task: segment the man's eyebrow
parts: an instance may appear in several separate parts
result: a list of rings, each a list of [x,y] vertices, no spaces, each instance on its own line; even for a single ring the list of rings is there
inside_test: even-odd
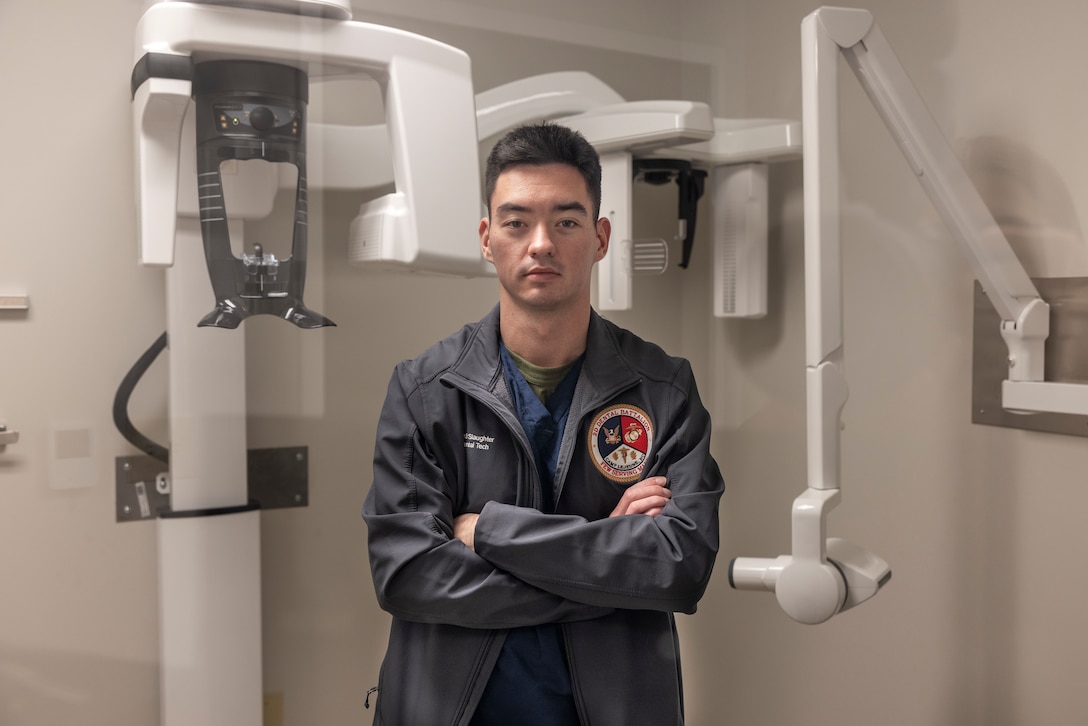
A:
[[[495,211],[500,214],[507,213],[526,213],[530,211],[530,207],[515,203],[503,203],[497,207]]]
[[[551,212],[579,212],[588,216],[588,211],[584,204],[576,200],[575,201],[563,202],[553,205]],[[529,213],[533,211],[531,208],[525,205],[512,202],[500,204],[495,210],[497,214],[518,213]]]
[[[572,211],[581,213],[588,216],[588,211],[584,204],[578,201],[573,201],[556,204],[553,208],[554,211],[563,212],[567,212]]]

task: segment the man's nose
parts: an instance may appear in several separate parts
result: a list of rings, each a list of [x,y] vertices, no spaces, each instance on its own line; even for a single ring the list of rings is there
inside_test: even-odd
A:
[[[542,224],[534,227],[529,250],[532,256],[552,255],[554,251],[554,245],[551,239],[550,230],[547,225]]]

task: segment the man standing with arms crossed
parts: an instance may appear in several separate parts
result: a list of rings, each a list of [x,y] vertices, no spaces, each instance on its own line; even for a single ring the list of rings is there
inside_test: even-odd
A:
[[[379,422],[372,487],[364,505],[372,573],[380,605],[394,616],[376,702],[375,724],[394,726],[678,726],[683,725],[683,696],[674,612],[693,613],[708,583],[718,547],[718,502],[725,486],[709,450],[710,424],[688,364],[599,317],[589,303],[592,268],[608,251],[610,222],[600,217],[601,173],[598,154],[581,135],[557,124],[518,127],[500,140],[489,155],[485,176],[488,217],[480,222],[481,249],[499,274],[499,304],[489,315],[396,367]]]

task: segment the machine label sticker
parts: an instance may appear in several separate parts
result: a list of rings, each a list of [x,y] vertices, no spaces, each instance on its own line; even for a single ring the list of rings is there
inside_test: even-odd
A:
[[[589,429],[589,443],[590,455],[596,468],[609,479],[622,483],[632,483],[640,477],[647,461],[653,442],[653,426],[646,412],[634,406],[626,405],[616,405],[604,410],[595,417]]]

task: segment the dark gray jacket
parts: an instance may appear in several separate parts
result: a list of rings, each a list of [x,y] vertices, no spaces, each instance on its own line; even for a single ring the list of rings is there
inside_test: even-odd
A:
[[[380,678],[375,723],[387,726],[460,726],[469,722],[509,628],[560,622],[578,707],[583,726],[678,726],[683,723],[682,682],[673,612],[693,613],[709,581],[718,547],[718,504],[725,485],[709,451],[710,419],[700,401],[689,365],[592,313],[585,357],[561,447],[554,487],[556,514],[539,512],[541,486],[528,441],[514,413],[499,359],[498,307],[479,323],[467,327],[395,369],[378,427],[373,483],[362,511],[368,528],[371,569],[380,606],[394,616]],[[666,476],[673,496],[659,516],[607,517],[628,485],[654,475]],[[475,553],[452,535],[455,515],[480,512],[475,534]],[[632,447],[616,438],[630,435]]]

